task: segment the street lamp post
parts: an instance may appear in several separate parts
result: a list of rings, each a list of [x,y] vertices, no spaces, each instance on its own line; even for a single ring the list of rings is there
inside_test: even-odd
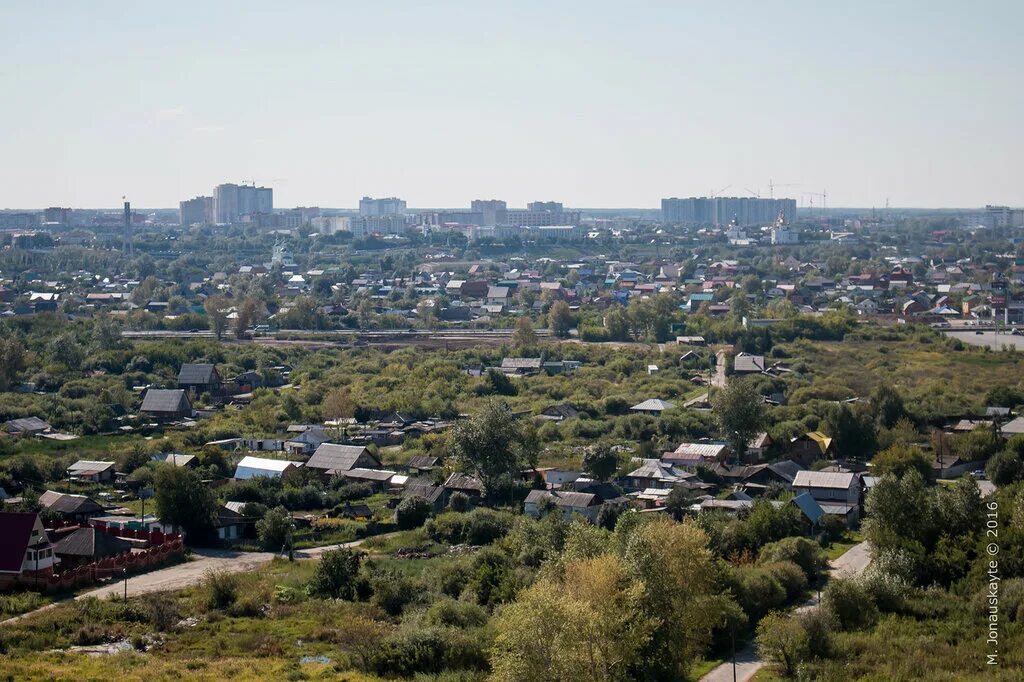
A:
[[[735,635],[735,624],[732,625],[731,632],[732,665],[733,677],[733,682],[737,682],[737,667],[736,658]]]
[[[127,602],[128,580],[127,572],[127,568],[123,568],[124,588],[124,601]]]

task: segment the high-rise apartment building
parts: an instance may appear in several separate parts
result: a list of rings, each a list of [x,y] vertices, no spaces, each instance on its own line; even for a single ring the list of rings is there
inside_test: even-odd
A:
[[[214,222],[214,199],[210,196],[200,196],[192,199],[179,202],[179,225],[186,226],[196,224],[208,224]]]
[[[43,222],[49,224],[70,225],[71,219],[71,209],[60,207],[49,207],[43,210]]]
[[[796,213],[796,199],[768,199],[752,197],[692,197],[683,199],[675,198],[662,199],[661,206],[663,222],[716,225],[726,225],[735,223],[739,227],[771,224],[782,211],[784,223],[791,223]]]
[[[505,201],[499,200],[473,200],[471,203],[471,212],[479,212],[482,216],[481,224],[486,225],[500,225],[505,224],[507,209],[507,205]]]
[[[240,216],[258,213],[268,214],[273,212],[273,196],[271,188],[229,183],[220,185],[214,189],[213,198],[213,204],[214,222],[219,223],[232,223],[237,221]]]
[[[532,212],[539,212],[544,211],[562,213],[564,209],[562,202],[548,201],[535,201],[527,204],[527,209]]]
[[[406,202],[396,197],[378,198],[377,199],[364,196],[359,203],[359,212],[361,216],[372,216],[395,215],[404,214],[406,211]]]

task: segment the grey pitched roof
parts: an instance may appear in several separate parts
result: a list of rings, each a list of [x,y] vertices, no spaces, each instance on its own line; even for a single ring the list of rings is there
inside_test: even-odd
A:
[[[540,369],[542,362],[541,358],[502,358],[501,368],[506,369]]]
[[[738,372],[763,372],[765,368],[765,361],[763,356],[744,353],[739,353],[734,360],[734,370]]]
[[[181,366],[178,377],[178,381],[179,385],[202,385],[216,383],[215,365],[208,363],[186,363]]]
[[[141,408],[142,412],[163,413],[173,413],[190,410],[191,405],[183,389],[149,389],[146,393]]]
[[[79,460],[68,467],[66,471],[70,473],[101,472],[111,469],[115,466],[115,461]]]
[[[528,495],[526,499],[526,503],[540,503],[546,499],[551,499],[558,507],[584,508],[603,503],[601,498],[595,494],[579,492],[551,491],[540,490],[532,490]]]
[[[444,491],[443,487],[434,485],[429,481],[414,479],[407,482],[402,494],[402,498],[415,497],[421,497],[425,499],[429,502],[434,503],[440,498]]]
[[[342,472],[347,471],[355,467],[358,459],[364,454],[372,456],[364,446],[347,445],[328,443],[321,443],[306,464],[307,467],[332,472]]]
[[[350,479],[380,482],[385,482],[391,479],[397,473],[393,471],[369,469],[356,467],[344,472],[343,476]]]
[[[791,460],[782,460],[768,465],[768,468],[780,476],[791,482],[793,481],[799,471],[805,470],[802,466],[796,462]]]
[[[43,431],[51,428],[50,424],[37,417],[27,417],[25,418],[13,419],[5,422],[4,426],[10,431],[15,432],[22,432]]]
[[[818,471],[809,471],[805,470],[797,472],[793,482],[793,487],[800,487],[824,488],[839,489],[848,489],[853,485],[857,475],[853,473],[830,472]]]
[[[76,530],[57,542],[54,551],[56,555],[75,556],[93,558],[101,558],[118,555],[131,550],[131,543],[123,539],[95,529],[86,527]]]
[[[659,412],[674,407],[673,403],[657,399],[648,399],[631,407],[630,410],[635,411],[657,411]]]
[[[467,490],[481,492],[483,491],[483,485],[480,480],[470,475],[458,473],[452,473],[444,483],[443,487],[448,489],[461,490]]]
[[[40,505],[49,511],[62,514],[89,514],[102,512],[103,508],[96,502],[84,495],[76,495],[47,490],[39,498]]]

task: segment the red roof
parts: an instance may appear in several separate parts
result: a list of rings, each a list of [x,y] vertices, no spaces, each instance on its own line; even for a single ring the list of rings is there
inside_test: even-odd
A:
[[[36,513],[8,512],[0,512],[0,572],[20,573],[37,517]]]

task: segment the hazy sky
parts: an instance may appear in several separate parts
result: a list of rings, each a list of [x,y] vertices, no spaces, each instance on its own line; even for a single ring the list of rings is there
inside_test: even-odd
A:
[[[169,207],[225,181],[252,180],[275,187],[275,206],[355,207],[361,195],[402,196],[410,206],[467,206],[472,198],[501,198],[518,207],[531,200],[554,199],[576,207],[656,207],[661,197],[707,194],[732,184],[727,194],[767,193],[768,182],[801,184],[776,191],[793,196],[826,189],[832,206],[929,206],[1024,205],[1024,76],[1024,2],[894,1],[586,2],[347,2],[37,2],[0,0],[0,207],[116,206],[124,193],[139,207]]]

